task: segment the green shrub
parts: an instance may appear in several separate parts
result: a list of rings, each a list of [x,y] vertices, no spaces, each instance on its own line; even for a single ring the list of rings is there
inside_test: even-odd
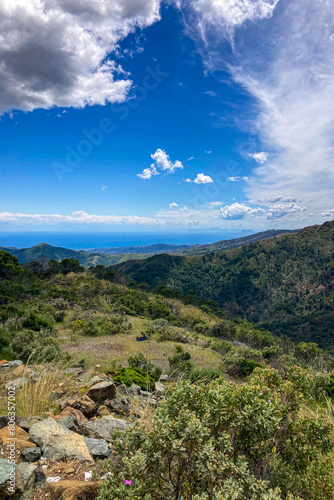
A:
[[[109,335],[125,333],[126,331],[125,321],[125,317],[120,315],[112,315],[107,318],[104,322],[102,326],[102,330],[105,335]]]
[[[329,378],[329,382],[327,386],[326,387],[326,391],[329,397],[332,397],[330,398],[334,399],[334,373],[332,373]]]
[[[44,329],[43,329],[38,332],[31,330],[22,330],[14,335],[11,341],[11,349],[13,354],[16,358],[26,362],[31,355],[33,355],[33,362],[50,362],[59,360],[62,356],[62,352],[57,339],[57,333]]]
[[[109,461],[108,466],[111,474],[101,487],[98,500],[132,500],[136,499],[155,500],[173,499],[214,500],[283,500],[311,499],[332,500],[334,496],[334,482],[328,458],[331,449],[330,428],[325,420],[299,416],[302,405],[297,386],[291,383],[282,381],[277,372],[268,374],[267,370],[257,370],[253,380],[245,384],[239,385],[228,383],[222,379],[212,381],[204,386],[184,381],[178,384],[172,384],[166,391],[165,400],[160,402],[151,426],[146,430],[141,426],[137,425],[125,433],[116,433],[113,442],[119,457],[118,461]]]
[[[207,382],[221,377],[225,378],[225,375],[223,371],[217,368],[195,368],[195,369],[188,371],[185,375],[185,379],[190,381],[193,382],[198,382],[200,381]]]
[[[130,367],[124,368],[116,372],[109,372],[108,374],[112,376],[113,380],[122,384],[124,384],[129,387],[133,384],[140,386],[142,390],[149,391],[153,389],[155,381],[153,377],[152,377],[140,368],[135,368]]]
[[[192,369],[193,365],[190,360],[191,359],[191,355],[189,352],[185,351],[183,347],[176,344],[175,349],[175,354],[172,356],[168,358],[171,370],[175,372],[186,372]]]
[[[243,375],[249,375],[253,372],[255,368],[260,367],[260,368],[264,368],[264,366],[262,364],[255,361],[251,360],[244,359],[241,363],[240,365],[241,371]]]
[[[162,373],[162,369],[161,368],[156,366],[151,362],[149,358],[145,357],[144,353],[139,353],[129,357],[127,360],[129,367],[135,368],[139,368],[150,375],[148,376],[152,377],[155,381],[158,381]]]

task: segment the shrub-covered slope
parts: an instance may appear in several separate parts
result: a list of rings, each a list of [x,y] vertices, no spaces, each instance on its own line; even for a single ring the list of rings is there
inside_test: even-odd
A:
[[[279,334],[284,334],[302,340],[316,341],[323,346],[334,346],[334,260],[334,222],[327,222],[321,226],[308,227],[295,234],[287,234],[250,244],[230,251],[210,253],[202,256],[188,257],[168,255],[157,255],[142,261],[131,261],[114,267],[138,283],[145,282],[152,287],[163,285],[186,294],[193,289],[199,297],[217,301],[221,307],[227,308],[232,315],[245,316],[251,321],[261,325]]]

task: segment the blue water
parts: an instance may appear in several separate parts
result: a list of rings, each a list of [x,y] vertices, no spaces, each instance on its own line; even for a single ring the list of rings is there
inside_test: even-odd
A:
[[[212,243],[224,239],[231,239],[252,234],[252,231],[244,231],[237,233],[217,232],[204,233],[198,232],[187,233],[183,232],[167,233],[155,232],[157,233],[113,232],[91,232],[87,233],[51,232],[0,232],[0,247],[8,247],[27,248],[43,242],[55,246],[73,249],[81,249],[98,248],[148,245],[160,243],[171,244],[201,244]]]

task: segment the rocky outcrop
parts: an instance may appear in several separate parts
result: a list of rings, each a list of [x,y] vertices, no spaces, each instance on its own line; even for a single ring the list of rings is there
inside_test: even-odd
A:
[[[123,432],[129,428],[133,426],[133,424],[120,419],[117,419],[111,416],[106,416],[100,419],[94,419],[85,424],[82,431],[85,435],[85,436],[98,439],[100,438],[104,439],[109,442],[113,442],[112,441],[111,433],[116,430]]]
[[[91,462],[92,458],[89,452],[83,436],[75,433],[61,426],[51,418],[49,418],[37,423],[30,428],[29,433],[32,440],[41,448],[44,458],[48,458],[54,461],[60,460],[64,458],[72,458],[81,461],[87,461]]]
[[[116,392],[117,392],[115,384],[112,382],[100,382],[90,387],[90,388],[87,395],[96,403],[101,402],[107,399],[110,400],[114,399],[116,396]]]

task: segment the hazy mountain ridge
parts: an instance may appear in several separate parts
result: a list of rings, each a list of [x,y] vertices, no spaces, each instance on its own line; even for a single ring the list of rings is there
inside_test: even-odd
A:
[[[280,334],[285,334],[301,339],[311,339],[323,345],[334,345],[334,311],[334,222],[327,222],[321,226],[306,227],[295,234],[284,234],[227,251],[208,253],[201,256],[157,255],[141,261],[137,260],[116,265],[115,268],[132,278],[136,283],[146,282],[152,287],[163,285],[183,293],[195,290],[199,297],[214,300],[237,316],[245,316],[250,320]]]

